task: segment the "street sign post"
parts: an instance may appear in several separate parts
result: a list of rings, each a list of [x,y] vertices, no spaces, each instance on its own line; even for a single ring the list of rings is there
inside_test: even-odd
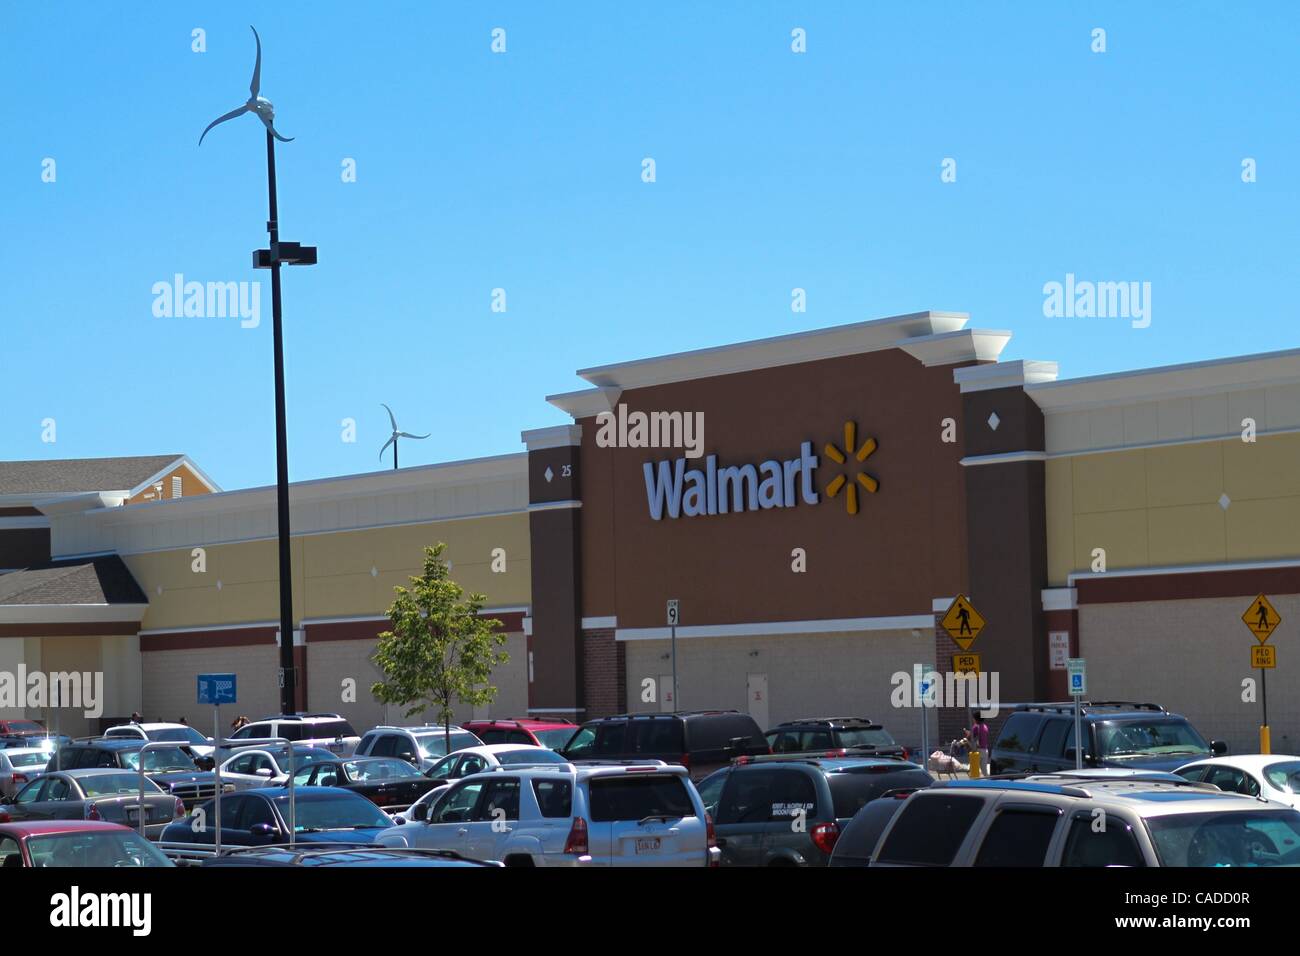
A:
[[[1262,724],[1260,730],[1260,754],[1271,754],[1271,734],[1267,717],[1266,671],[1276,666],[1275,648],[1264,646],[1281,622],[1280,616],[1267,597],[1261,593],[1255,598],[1242,616],[1242,620],[1260,645],[1252,648],[1252,666],[1260,668],[1260,678],[1262,713]]]
[[[667,602],[667,622],[671,630],[672,687],[673,701],[673,711],[681,710],[680,701],[680,691],[677,672],[676,635],[676,628],[679,622],[680,613],[679,608],[679,600],[670,598]]]
[[[935,669],[932,665],[916,664],[914,671],[915,679],[914,696],[920,711],[922,720],[921,735],[921,742],[922,758],[920,762],[923,767],[929,767],[930,748],[929,737],[927,703],[934,688],[934,682],[931,678],[935,676]]]
[[[1081,658],[1071,658],[1066,661],[1067,667],[1069,691],[1074,700],[1075,736],[1075,751],[1076,769],[1082,769],[1084,748],[1081,732],[1081,699],[1086,693],[1086,660]]]
[[[953,674],[972,673],[977,675],[981,672],[980,658],[979,654],[964,653],[960,654],[952,655],[951,661],[952,665]]]
[[[967,651],[986,625],[985,620],[964,595],[958,594],[941,620],[941,625],[962,650]]]
[[[220,771],[221,740],[220,705],[224,703],[237,703],[237,679],[235,673],[211,673],[197,675],[197,703],[213,706],[214,731],[213,738],[214,750],[213,754],[214,762],[213,769],[215,785],[213,811],[215,819],[214,845],[217,855],[221,849],[221,807],[222,787]]]

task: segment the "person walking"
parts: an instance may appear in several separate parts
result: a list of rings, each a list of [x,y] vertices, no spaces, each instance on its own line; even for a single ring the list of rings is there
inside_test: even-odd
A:
[[[990,754],[989,727],[980,713],[977,711],[973,713],[973,720],[970,731],[971,750],[979,752],[981,776],[987,776],[990,772],[989,758]]]

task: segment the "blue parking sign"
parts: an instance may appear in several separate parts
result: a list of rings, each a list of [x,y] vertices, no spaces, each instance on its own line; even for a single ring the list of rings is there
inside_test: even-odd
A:
[[[232,673],[222,673],[220,674],[203,674],[197,675],[197,702],[202,705],[217,705],[236,702],[236,675]]]

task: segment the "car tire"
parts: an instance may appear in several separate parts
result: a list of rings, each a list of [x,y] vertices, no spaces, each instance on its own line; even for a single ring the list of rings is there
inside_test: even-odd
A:
[[[505,867],[533,867],[536,865],[530,855],[513,855],[507,857],[504,862]]]

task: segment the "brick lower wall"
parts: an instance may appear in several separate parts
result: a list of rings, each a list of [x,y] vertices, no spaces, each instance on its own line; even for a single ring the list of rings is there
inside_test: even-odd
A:
[[[626,712],[628,708],[626,694],[625,648],[622,643],[615,641],[613,629],[584,630],[584,698],[586,710],[580,716],[586,719]]]

